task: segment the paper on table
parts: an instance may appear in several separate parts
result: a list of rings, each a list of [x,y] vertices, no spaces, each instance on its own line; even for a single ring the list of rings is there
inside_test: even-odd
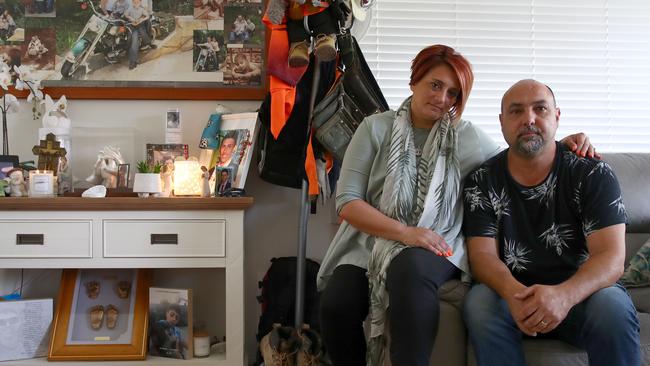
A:
[[[36,299],[34,300],[24,300],[0,302],[0,361],[13,360],[38,357],[47,356],[50,327],[53,317],[53,303],[52,299]]]

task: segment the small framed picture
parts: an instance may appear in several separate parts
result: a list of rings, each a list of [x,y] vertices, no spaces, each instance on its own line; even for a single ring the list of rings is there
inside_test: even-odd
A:
[[[193,355],[193,328],[192,289],[175,289],[151,287],[149,291],[149,355],[179,359],[191,359]]]
[[[0,179],[4,179],[7,178],[7,173],[11,170],[19,165],[18,156],[16,155],[0,155]]]
[[[146,350],[148,298],[148,289],[151,283],[151,271],[144,269],[64,269],[61,281],[52,330],[48,360],[52,361],[69,360],[142,360],[146,358]]]
[[[130,177],[130,164],[119,164],[118,166],[117,179],[117,189],[120,190],[124,190],[128,189],[129,185]]]
[[[188,144],[147,144],[146,147],[147,154],[146,156],[148,164],[152,166],[158,163],[162,166],[167,166],[168,168],[173,170],[174,161],[176,157],[182,157],[186,159],[189,157],[188,148]]]
[[[168,129],[177,130],[181,129],[180,109],[171,109],[167,111],[166,118],[166,128]]]
[[[225,167],[226,168],[221,168],[217,167],[215,170],[216,179],[215,192],[215,196],[223,196],[228,189],[232,188],[233,176],[233,169]]]

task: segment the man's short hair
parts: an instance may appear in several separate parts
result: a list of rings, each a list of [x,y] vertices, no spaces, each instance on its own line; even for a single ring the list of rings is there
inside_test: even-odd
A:
[[[552,97],[553,105],[555,107],[557,107],[556,99],[553,91],[547,84],[541,83],[541,84],[545,86],[550,93]],[[503,113],[504,109],[504,103],[505,95],[510,91],[510,87],[503,95],[501,99],[501,113]]]
[[[222,141],[223,141],[229,138],[235,140],[236,143],[237,139],[237,132],[235,131],[228,131],[224,136]]]

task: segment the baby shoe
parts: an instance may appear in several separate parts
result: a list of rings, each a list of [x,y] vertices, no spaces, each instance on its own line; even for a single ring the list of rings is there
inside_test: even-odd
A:
[[[316,39],[315,46],[315,50],[314,52],[317,58],[318,57],[320,61],[325,62],[331,61],[335,59],[337,54],[336,47],[336,41],[334,36],[332,35],[319,34]]]
[[[290,44],[290,47],[288,61],[289,66],[294,68],[303,67],[309,64],[309,46],[306,40],[301,42],[294,42]]]

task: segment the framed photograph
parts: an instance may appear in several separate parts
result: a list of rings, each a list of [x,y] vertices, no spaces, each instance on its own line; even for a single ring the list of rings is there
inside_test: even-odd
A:
[[[149,291],[149,354],[155,356],[183,359],[191,359],[193,355],[192,289],[175,289],[151,287]]]
[[[0,179],[8,178],[7,177],[7,173],[12,169],[19,166],[18,155],[0,155]]]
[[[63,271],[52,329],[48,359],[52,361],[67,360],[143,360],[146,356],[147,319],[148,303],[148,291],[151,281],[151,271],[142,269],[64,269]]]
[[[166,129],[171,130],[178,130],[182,128],[181,124],[180,113],[179,109],[171,109],[167,111],[166,117]]]
[[[174,161],[176,157],[182,157],[188,159],[188,144],[147,144],[146,147],[147,154],[146,155],[147,163],[150,165],[154,165],[158,163],[163,166],[167,165],[169,167],[173,169]]]
[[[255,140],[257,133],[257,113],[223,114],[220,129],[217,133],[216,139],[219,141],[219,148],[213,151],[212,162],[216,172],[220,169],[229,168],[232,188],[244,188],[248,170],[253,154]],[[213,174],[211,181],[211,185],[217,193],[217,180],[220,179],[219,174]]]
[[[126,29],[112,30],[113,20],[109,14],[114,11],[114,1],[93,0],[3,0],[4,6],[15,24],[5,31],[0,28],[0,46],[9,47],[4,50],[15,65],[28,64],[34,67],[36,74],[53,98],[65,94],[68,98],[87,99],[174,99],[203,100],[262,100],[268,87],[266,78],[253,77],[253,73],[264,75],[264,58],[250,55],[263,55],[267,38],[262,21],[263,7],[261,1],[253,0],[240,1],[236,0],[142,0],[142,4],[152,14],[141,27],[141,46],[135,52],[130,49],[130,32]],[[247,52],[248,60],[241,59],[240,68],[248,69],[245,82],[225,82],[225,78],[227,51],[232,46],[243,49],[255,49],[254,53]]]
[[[216,171],[215,176],[216,174],[215,196],[223,196],[226,191],[232,187],[232,179],[233,175],[232,172],[232,168],[216,168],[215,171]]]
[[[117,184],[117,189],[120,190],[124,190],[128,189],[129,185],[130,177],[130,164],[120,164],[118,165]]]

